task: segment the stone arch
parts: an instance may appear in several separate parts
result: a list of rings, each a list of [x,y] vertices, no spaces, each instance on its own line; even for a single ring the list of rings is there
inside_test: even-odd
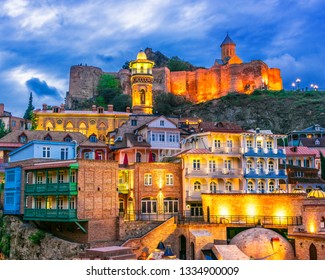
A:
[[[310,260],[317,260],[317,251],[316,246],[312,243],[309,248],[309,254]]]
[[[180,235],[182,236],[179,236],[179,258],[183,260],[186,260],[187,251],[186,248],[186,242],[187,244],[186,237],[184,235]]]
[[[69,121],[66,123],[65,130],[68,132],[73,132],[74,131],[74,127],[71,121]]]
[[[146,94],[144,89],[141,89],[140,92],[140,102],[141,104],[145,104],[146,102]]]
[[[79,125],[79,132],[80,132],[85,135],[87,134],[87,124],[86,126],[85,122],[80,122]]]

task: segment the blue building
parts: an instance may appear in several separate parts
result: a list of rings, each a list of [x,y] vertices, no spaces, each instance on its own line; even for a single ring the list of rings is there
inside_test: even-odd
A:
[[[77,142],[52,142],[44,140],[34,140],[15,150],[9,154],[9,167],[5,169],[4,205],[4,214],[21,214],[24,206],[21,198],[22,194],[22,171],[23,165],[21,161],[33,159],[34,160],[48,161],[51,162],[59,160],[64,162],[68,160],[76,159],[76,154]]]
[[[285,151],[282,147],[278,146],[278,142],[283,145],[285,136],[286,135],[274,134],[270,131],[262,131],[258,130],[250,130],[246,133],[242,133],[243,139],[243,159],[244,181],[244,189],[250,193],[271,193],[281,189],[284,191],[288,191],[287,186],[287,174],[285,169],[282,169],[280,163],[285,162],[286,156]]]

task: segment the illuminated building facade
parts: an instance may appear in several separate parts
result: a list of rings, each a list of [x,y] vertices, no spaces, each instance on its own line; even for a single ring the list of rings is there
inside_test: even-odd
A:
[[[129,66],[131,70],[131,77],[132,99],[132,109],[134,114],[152,114],[152,106],[153,108],[152,99],[152,86],[153,80],[152,69],[155,63],[149,60],[148,61],[146,54],[142,51],[140,51],[137,56],[136,60],[130,62]]]

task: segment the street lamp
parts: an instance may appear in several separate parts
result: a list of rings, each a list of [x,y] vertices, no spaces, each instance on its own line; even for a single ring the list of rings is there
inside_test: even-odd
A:
[[[292,83],[292,90],[296,89],[295,88],[295,83]]]
[[[314,85],[314,90],[317,91],[318,89],[318,85]]]
[[[298,77],[296,80],[297,88],[298,91],[300,88],[299,86],[301,81]]]

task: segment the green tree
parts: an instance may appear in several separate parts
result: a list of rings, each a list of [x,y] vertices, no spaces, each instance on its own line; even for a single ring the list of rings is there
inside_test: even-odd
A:
[[[4,137],[4,136],[10,132],[11,132],[10,128],[6,129],[5,127],[5,123],[1,120],[0,121],[0,138]]]
[[[115,105],[112,102],[115,97],[123,93],[121,88],[119,79],[111,75],[107,74],[103,74],[100,78],[98,83],[97,90],[96,105],[101,106],[107,106],[107,104],[111,104]]]
[[[126,109],[126,107],[131,107],[132,105],[132,99],[130,95],[125,94],[121,94],[116,96],[115,96],[113,100],[112,101],[113,106],[115,111],[123,111],[123,113]]]
[[[167,66],[168,67],[170,71],[186,71],[191,70],[191,65],[189,63],[182,60],[179,57],[175,56],[168,61]]]
[[[30,92],[30,94],[28,106],[26,110],[23,118],[26,119],[31,120],[32,118],[32,114],[34,109],[35,109],[33,105],[33,99],[32,92]]]
[[[171,115],[175,109],[190,103],[184,96],[175,95],[171,93],[160,93],[156,95],[155,96],[153,102],[154,103],[153,110],[156,114],[156,112],[163,115]]]

